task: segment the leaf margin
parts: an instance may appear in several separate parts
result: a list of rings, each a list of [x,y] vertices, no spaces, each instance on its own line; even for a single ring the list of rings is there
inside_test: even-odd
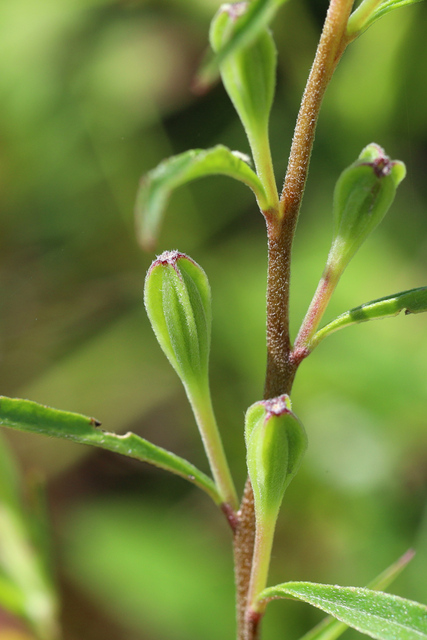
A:
[[[427,311],[427,286],[425,286],[404,291],[379,298],[353,308],[343,313],[316,332],[308,345],[309,353],[326,337],[345,327],[373,320],[397,316],[403,311],[408,315],[420,313]],[[415,295],[420,293],[423,294],[420,300],[411,302],[411,298]]]
[[[260,179],[249,165],[250,158],[237,151],[233,151],[221,144],[207,149],[192,149],[166,159],[142,177],[139,183],[134,211],[136,234],[139,242],[144,249],[151,250],[155,245],[170,196],[175,189],[197,179],[213,175],[224,175],[240,181],[247,185],[254,193],[261,210],[267,210],[269,206],[265,190]]]
[[[101,423],[93,418],[76,413],[54,409],[29,400],[0,396],[0,426],[10,428],[21,431],[55,437],[112,451],[156,466],[186,479],[205,491],[213,500],[217,504],[221,504],[219,493],[213,480],[189,462],[177,455],[150,442],[131,432],[121,435],[99,429]],[[69,431],[64,430],[65,426]]]
[[[287,598],[296,598],[323,610],[349,626],[378,640],[427,640],[427,606],[398,596],[361,587],[344,587],[340,586],[307,582],[288,582],[263,590],[258,598],[258,604],[265,604],[274,599]],[[373,604],[380,607],[394,604],[401,607],[399,611],[390,611],[390,618],[372,611]],[[336,602],[346,597],[351,599],[359,598],[366,605],[362,611],[346,604]],[[407,618],[418,616],[419,627],[406,623],[405,614]],[[381,620],[381,629],[379,632],[373,621]],[[399,613],[404,622],[399,622]],[[352,614],[356,616],[356,621],[352,620]],[[314,592],[314,595],[310,595],[310,591]],[[423,621],[425,629],[421,626]],[[403,633],[398,631],[404,629]]]

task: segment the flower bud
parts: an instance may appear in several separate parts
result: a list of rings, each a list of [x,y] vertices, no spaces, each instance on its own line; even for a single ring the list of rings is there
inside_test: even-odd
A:
[[[246,417],[245,435],[247,452],[247,465],[254,493],[256,514],[258,518],[267,518],[276,517],[282,501],[285,490],[298,470],[307,446],[307,440],[304,428],[292,411],[289,397],[285,394],[273,399],[261,401],[254,404],[247,410]]]
[[[257,148],[267,131],[269,116],[274,95],[276,68],[276,48],[272,37],[268,28],[262,28],[254,40],[230,53],[220,65],[221,76],[226,90],[244,126],[255,157],[257,156]],[[249,4],[245,2],[240,2],[235,4],[223,4],[212,21],[210,32],[210,42],[214,52],[218,52],[227,42],[233,33],[239,19],[247,10]]]
[[[208,376],[208,365],[210,345],[211,321],[211,293],[206,274],[200,266],[186,255],[177,251],[166,251],[154,261],[148,271],[145,282],[144,299],[147,313],[160,346],[186,387],[205,384]]]
[[[335,187],[333,208],[334,222],[334,237],[330,257],[330,263],[342,271],[367,237],[383,219],[394,199],[397,187],[406,175],[405,165],[399,161],[391,160],[380,146],[372,143],[363,150],[357,160],[341,174]]]

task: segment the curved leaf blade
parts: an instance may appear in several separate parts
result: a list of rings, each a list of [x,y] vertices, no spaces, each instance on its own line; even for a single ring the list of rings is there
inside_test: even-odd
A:
[[[427,311],[427,287],[421,287],[398,293],[371,301],[348,311],[339,316],[334,320],[323,327],[314,335],[309,345],[310,352],[322,340],[327,336],[344,327],[372,320],[397,316],[400,312],[404,310],[406,315],[420,313]]]
[[[393,595],[364,588],[335,586],[305,582],[290,582],[265,589],[260,596],[260,600],[265,601],[284,597],[296,598],[323,610],[349,626],[378,640],[427,640],[427,606]]]
[[[327,616],[318,624],[299,639],[302,640],[335,640],[343,634],[348,629],[348,625],[331,616]],[[367,587],[374,590],[384,590],[397,578],[414,556],[415,552],[413,550],[409,550],[400,558],[372,581]]]
[[[371,20],[367,26],[369,26],[374,22],[391,11],[406,6],[415,4],[423,0],[389,0],[380,4],[379,6],[373,14]]]
[[[218,505],[221,501],[213,480],[184,459],[164,449],[153,444],[133,433],[129,432],[124,435],[120,435],[104,431],[99,429],[100,423],[94,419],[80,414],[57,410],[28,400],[14,399],[0,396],[0,425],[22,431],[51,436],[105,449],[148,463],[180,476],[186,479],[205,491]]]
[[[374,3],[378,5],[371,11],[367,10],[365,19],[361,18],[360,13],[363,11],[366,0],[352,13],[349,19],[347,29],[347,33],[352,39],[357,37],[373,24],[379,19],[393,10],[420,2],[422,0],[385,0],[379,3]]]
[[[135,210],[135,216],[137,236],[143,248],[150,249],[155,245],[166,206],[173,190],[193,180],[207,176],[221,174],[237,179],[251,188],[255,195],[261,209],[268,208],[264,189],[260,180],[248,164],[244,155],[233,151],[222,145],[218,145],[210,149],[205,150],[199,149],[191,150],[165,160],[141,179],[137,195]]]

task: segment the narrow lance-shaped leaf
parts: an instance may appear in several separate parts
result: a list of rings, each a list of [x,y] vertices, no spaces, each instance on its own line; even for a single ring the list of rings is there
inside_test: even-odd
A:
[[[218,77],[220,65],[240,49],[251,44],[264,29],[269,25],[278,9],[286,0],[254,0],[249,3],[244,2],[236,3],[236,7],[247,5],[247,10],[241,13],[241,17],[236,23],[235,27],[231,36],[227,41],[216,53],[214,57],[210,57],[203,65],[195,82],[195,90],[202,92]],[[231,5],[222,5],[219,10],[220,12],[223,7]]]
[[[94,419],[80,414],[58,410],[27,400],[8,398],[0,395],[0,425],[17,430],[34,433],[70,440],[74,442],[98,447],[149,463],[178,475],[190,481],[208,493],[216,503],[220,502],[217,490],[212,480],[190,463],[176,455],[151,443],[131,432],[124,435],[120,435],[104,431],[98,428],[101,424]]]
[[[373,320],[396,316],[404,310],[406,315],[420,313],[427,311],[427,287],[420,287],[388,296],[363,304],[344,313],[320,329],[313,337],[309,346],[309,350],[313,349],[327,336],[347,326]]]
[[[300,638],[300,640],[335,640],[343,634],[348,629],[348,625],[331,616],[327,616],[322,621]],[[381,591],[385,590],[400,574],[410,561],[411,561],[415,554],[414,550],[409,550],[400,558],[372,581],[367,587],[371,589]]]
[[[349,626],[378,640],[427,640],[427,607],[422,604],[393,595],[364,588],[335,586],[305,582],[290,582],[265,589],[260,595],[260,601],[267,601],[279,598],[296,598],[323,610]]]
[[[379,19],[391,11],[403,7],[420,2],[422,0],[386,0],[382,2],[374,2],[371,0],[364,0],[351,15],[348,21],[347,28],[347,34],[352,39],[356,38]]]
[[[170,196],[173,190],[193,180],[207,176],[221,174],[237,179],[251,188],[255,195],[261,210],[267,207],[264,189],[258,177],[248,164],[248,158],[239,152],[233,152],[221,144],[207,150],[191,150],[170,158],[164,161],[142,178],[138,190],[135,211],[136,230],[139,241],[145,249],[152,249],[156,242],[163,216]]]

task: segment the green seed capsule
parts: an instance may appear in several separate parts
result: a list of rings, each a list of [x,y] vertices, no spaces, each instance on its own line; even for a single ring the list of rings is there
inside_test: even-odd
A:
[[[249,407],[246,416],[245,434],[247,454],[247,465],[254,493],[257,517],[262,519],[275,517],[280,507],[285,490],[298,470],[307,446],[307,440],[304,428],[292,411],[289,396],[283,395],[276,398],[258,402]]]
[[[144,293],[145,306],[155,334],[162,349],[186,387],[200,386],[206,383],[208,375],[208,367],[211,327],[211,294],[207,276],[201,267],[189,257],[177,251],[166,251],[153,262],[147,274]]]
[[[227,92],[244,126],[255,157],[257,147],[266,134],[271,107],[274,95],[276,77],[276,48],[272,37],[268,29],[263,28],[251,44],[239,48],[228,56],[220,66],[221,77]],[[218,52],[229,39],[239,19],[247,9],[248,3],[241,2],[234,4],[223,4],[212,21],[210,32],[210,42],[214,52]]]
[[[406,175],[405,165],[401,161],[390,160],[381,147],[373,143],[367,146],[361,153],[357,161],[348,167],[341,175],[335,187],[333,211],[334,219],[334,236],[329,263],[342,271],[367,237],[383,219],[394,199],[397,187]]]

